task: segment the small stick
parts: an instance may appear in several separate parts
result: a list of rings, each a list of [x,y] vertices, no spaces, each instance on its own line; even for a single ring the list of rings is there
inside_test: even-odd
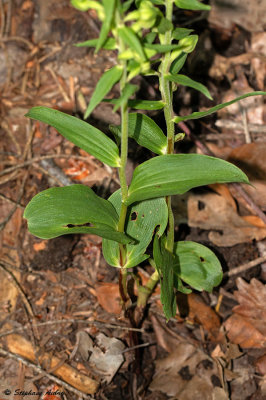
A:
[[[55,73],[51,67],[47,66],[46,69],[49,71],[58,87],[61,94],[65,102],[70,102],[70,99],[68,95],[63,87],[60,82],[58,78]]]
[[[77,323],[82,323],[86,325],[94,325],[102,327],[104,326],[104,327],[112,329],[117,329],[130,331],[134,331],[144,333],[145,331],[144,329],[134,328],[119,325],[104,323],[106,322],[96,321],[91,321],[80,319],[75,319],[71,318],[73,319],[64,319],[60,320],[48,321],[40,323],[35,323],[31,324],[36,327],[54,325],[58,324]],[[22,326],[24,327],[14,328],[14,329],[3,332],[0,333],[0,338],[18,332],[27,330],[27,326]]]
[[[39,162],[43,160],[57,158],[70,159],[72,158],[86,162],[91,165],[95,167],[96,165],[93,161],[86,157],[82,156],[75,155],[57,154],[51,154],[49,155],[36,157],[19,164],[17,164],[11,167],[7,168],[0,172],[0,176],[2,176],[21,168],[24,168],[36,162]]]
[[[23,210],[24,210],[24,208],[21,204],[17,204],[17,202],[13,201],[14,200],[8,198],[2,194],[0,192],[0,198],[1,198],[6,201],[14,205],[17,205],[15,206]]]
[[[8,278],[10,282],[14,285],[21,296],[28,315],[29,316],[30,316],[33,321],[35,321],[35,317],[30,303],[25,294],[21,286],[17,280],[14,274],[6,268],[6,266],[1,263],[0,264],[0,268],[4,271]],[[40,338],[38,330],[36,326],[32,324],[31,325],[32,329],[36,338],[38,339]],[[29,321],[31,321],[30,318]]]
[[[8,0],[8,5],[6,21],[5,32],[4,32],[6,36],[9,34],[11,22],[12,8],[12,1],[10,0]]]
[[[223,119],[216,121],[215,125],[220,128],[223,128],[233,130],[239,130],[243,131],[243,124],[239,122],[231,120],[226,119]],[[264,125],[255,124],[249,123],[248,126],[249,131],[255,133],[266,133],[266,126]],[[230,136],[232,137],[232,133]]]
[[[224,275],[229,277],[244,272],[249,269],[254,267],[262,263],[266,262],[266,256],[263,256],[256,259],[244,264],[234,268],[229,271],[225,272]]]
[[[26,39],[22,37],[16,36],[13,36],[9,37],[4,37],[0,38],[0,41],[3,42],[15,41],[20,42],[25,44],[31,49],[35,48],[34,47],[34,46],[31,42]]]
[[[74,388],[65,382],[58,378],[48,373],[39,366],[36,365],[31,362],[26,360],[20,356],[13,353],[0,348],[0,353],[4,356],[8,357],[22,363],[23,364],[46,377],[58,384],[58,385],[63,387],[73,393],[82,398],[88,399],[91,397],[89,397],[84,393]]]
[[[15,146],[17,151],[18,155],[21,155],[21,150],[20,146],[17,141],[12,130],[9,126],[7,122],[4,120],[1,124],[1,126],[6,132]]]
[[[0,0],[0,5],[1,21],[1,22],[0,36],[1,40],[4,34],[5,28],[5,16],[3,4],[3,0]]]

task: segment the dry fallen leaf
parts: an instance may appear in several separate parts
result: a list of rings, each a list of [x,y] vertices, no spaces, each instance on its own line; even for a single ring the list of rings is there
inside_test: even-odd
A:
[[[156,334],[157,342],[170,354],[167,357],[157,360],[154,377],[149,389],[153,391],[159,390],[174,399],[183,400],[200,399],[213,400],[213,389],[212,380],[214,375],[218,379],[218,372],[216,364],[200,349],[182,337],[160,322],[158,318],[153,315],[151,317],[154,330]]]
[[[120,314],[122,309],[120,301],[119,287],[117,283],[107,282],[103,282],[96,285],[95,286],[95,294],[99,303],[107,312],[116,314]]]
[[[194,320],[202,325],[204,329],[206,329],[211,340],[219,340],[220,328],[220,320],[218,316],[212,308],[204,302],[201,296],[194,293],[188,295],[189,314],[189,318]]]
[[[236,282],[237,283],[238,291],[234,292],[235,297],[240,304],[233,309],[234,314],[225,322],[225,326],[229,340],[239,345],[244,348],[252,347],[257,348],[262,348],[266,347],[266,286],[254,278],[251,280],[250,284],[246,283],[242,278],[238,278]]]
[[[84,331],[80,341],[81,346],[78,350],[82,352],[83,357],[91,353],[89,359],[89,363],[92,368],[94,372],[98,374],[104,382],[110,383],[119,368],[124,361],[124,358],[122,353],[125,348],[125,346],[122,341],[115,338],[106,337],[103,333],[99,333],[96,337],[94,342],[87,333],[86,339],[84,336],[85,332]]]
[[[266,236],[266,228],[259,228],[248,222],[236,213],[233,207],[229,204],[225,198],[213,193],[207,193],[209,194],[200,195],[190,194],[188,201],[188,224],[192,227],[198,227],[206,230],[210,230],[209,238],[216,246],[232,246],[239,243],[251,242],[253,239],[260,240],[264,239]]]

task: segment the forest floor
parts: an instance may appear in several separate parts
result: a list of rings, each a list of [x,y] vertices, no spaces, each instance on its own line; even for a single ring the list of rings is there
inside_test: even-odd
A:
[[[101,163],[60,136],[55,129],[23,117],[32,106],[44,105],[81,117],[102,72],[115,64],[115,55],[110,51],[101,51],[96,56],[92,49],[74,47],[75,43],[98,37],[99,24],[93,12],[82,13],[71,7],[68,0],[24,0],[0,0],[0,244],[0,399],[40,399],[45,400],[74,399],[150,399],[259,400],[266,399],[266,237],[266,167],[265,160],[266,148],[265,109],[262,97],[252,97],[200,122],[183,123],[177,128],[187,136],[176,148],[176,152],[195,152],[215,155],[241,166],[253,185],[239,188],[215,184],[173,199],[177,240],[195,240],[210,247],[220,259],[225,274],[222,283],[212,294],[196,292],[189,295],[178,295],[178,313],[167,324],[160,304],[160,286],[153,294],[142,326],[134,331],[123,314],[119,300],[118,270],[106,264],[101,253],[101,239],[92,235],[63,236],[49,241],[36,238],[28,232],[23,210],[32,197],[48,187],[81,183],[89,186],[105,198],[119,187],[117,171]],[[200,38],[197,51],[190,56],[185,68],[190,77],[207,85],[217,104],[254,90],[265,90],[266,35],[263,29],[263,2],[255,1],[244,7],[240,1],[234,0],[234,9],[214,6],[209,15],[190,12],[175,12],[176,23],[193,28]],[[187,88],[181,88],[175,93],[174,108],[176,113],[183,115],[212,106],[212,102]],[[108,124],[120,124],[119,112],[113,114],[111,105],[103,102],[93,113],[88,121],[108,134]],[[140,88],[138,95],[149,100],[158,100],[158,81],[144,77],[135,79]],[[128,170],[129,177],[138,164],[152,155],[130,142]],[[151,272],[151,267],[145,263],[138,268],[144,281]],[[139,335],[138,361],[132,345],[132,334]],[[163,127],[161,111],[153,111],[148,114]],[[120,94],[116,86],[108,96],[116,97]]]

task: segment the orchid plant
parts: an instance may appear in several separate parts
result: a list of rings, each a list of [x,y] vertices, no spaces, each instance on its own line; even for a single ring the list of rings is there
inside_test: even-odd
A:
[[[222,281],[222,270],[219,260],[211,250],[201,244],[190,241],[174,241],[174,217],[171,205],[171,196],[182,194],[196,187],[217,183],[236,182],[249,183],[246,175],[235,166],[221,159],[197,154],[175,154],[175,143],[183,138],[184,134],[175,134],[175,123],[204,117],[245,97],[266,94],[262,92],[248,93],[229,102],[217,105],[207,110],[184,116],[176,116],[173,111],[173,92],[183,85],[197,90],[209,99],[213,99],[207,87],[180,73],[188,56],[195,48],[199,37],[190,29],[173,25],[174,7],[187,10],[210,10],[209,6],[197,0],[71,0],[72,5],[82,11],[95,10],[102,24],[99,39],[91,39],[76,45],[94,47],[96,52],[102,49],[113,50],[117,57],[116,65],[104,72],[96,86],[85,113],[83,120],[51,108],[34,106],[25,116],[51,125],[67,139],[103,163],[117,169],[121,187],[107,199],[101,198],[88,186],[77,184],[65,187],[54,187],[37,194],[26,207],[24,216],[28,221],[28,230],[37,237],[48,239],[67,234],[86,233],[98,235],[103,238],[102,245],[103,255],[108,264],[120,270],[120,289],[121,299],[127,309],[130,305],[130,297],[128,289],[128,276],[134,276],[138,285],[138,299],[135,307],[137,323],[150,295],[157,283],[161,283],[161,303],[167,320],[176,314],[176,292],[190,293],[192,289],[210,291]],[[109,136],[87,122],[94,109],[103,101],[111,103],[115,112],[120,108],[121,122],[119,126],[111,126]],[[150,150],[155,156],[136,167],[129,186],[126,179],[126,169],[128,153],[128,138],[132,138],[140,145]],[[138,86],[131,81],[138,75],[153,76],[158,79],[161,100],[153,101],[137,99]],[[136,267],[145,260],[155,269],[146,285],[141,285],[135,272]],[[160,110],[164,113],[166,133],[148,116],[135,110]],[[116,83],[120,84],[120,97],[115,99],[105,98]]]

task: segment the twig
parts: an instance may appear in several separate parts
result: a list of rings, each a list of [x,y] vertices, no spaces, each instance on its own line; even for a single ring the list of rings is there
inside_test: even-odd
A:
[[[31,120],[29,120],[27,126],[26,125],[27,136],[27,140],[23,153],[22,158],[24,161],[28,158],[32,158],[30,153],[31,146],[35,131],[33,127],[32,128]]]
[[[0,231],[3,230],[6,225],[12,217],[15,212],[17,208],[17,206],[21,201],[24,191],[25,184],[28,176],[28,172],[26,172],[22,180],[21,186],[19,190],[18,197],[15,205],[11,210],[4,220],[0,223]]]
[[[225,272],[224,275],[229,277],[243,272],[260,264],[266,262],[266,256],[263,256],[244,264],[234,268],[229,271]]]
[[[246,202],[255,214],[266,224],[266,216],[262,210],[257,206],[251,198],[245,191],[239,183],[232,183],[228,185],[230,190],[230,186],[234,188],[241,196]],[[179,124],[178,122],[179,127],[187,134],[196,145],[204,154],[215,157],[215,154],[202,142],[193,134],[189,128],[184,122],[180,122]]]
[[[104,326],[104,327],[112,329],[117,329],[130,331],[134,331],[144,333],[145,331],[144,329],[134,328],[119,325],[111,324],[107,324],[103,322],[99,321],[91,321],[80,319],[64,319],[60,320],[48,321],[44,322],[31,324],[37,327],[60,324],[75,323],[82,323],[86,325],[94,325],[102,327]],[[0,333],[0,338],[18,332],[27,330],[27,326],[22,326],[24,327],[14,328],[14,329],[3,332]]]
[[[47,70],[49,71],[52,76],[52,77],[57,85],[62,96],[65,102],[70,102],[70,99],[68,95],[59,81],[59,80],[56,74],[51,67],[47,66],[46,69]]]
[[[19,164],[17,164],[11,167],[7,168],[0,172],[0,176],[2,176],[21,168],[24,168],[34,163],[39,162],[42,160],[57,158],[70,159],[72,158],[86,162],[89,164],[93,165],[95,168],[96,164],[93,161],[88,158],[83,156],[60,154],[51,154],[49,155],[36,157]]]
[[[121,354],[134,350],[140,348],[148,347],[154,345],[158,344],[156,343],[158,342],[151,342],[153,343],[148,342],[147,343],[143,343],[138,345],[127,348],[122,351],[121,350]]]
[[[12,8],[12,0],[8,0],[8,5],[6,21],[5,30],[5,35],[7,36],[9,34],[11,22]]]
[[[11,199],[10,199],[2,194],[0,192],[0,198],[1,198],[6,201],[14,205],[17,205],[15,206],[21,209],[24,210],[24,207],[20,204],[19,204]]]
[[[247,115],[246,111],[243,107],[239,106],[241,107],[242,116],[243,126],[245,138],[246,143],[250,143],[252,142],[250,133],[248,127]]]
[[[240,122],[235,121],[226,119],[223,119],[216,121],[215,125],[220,128],[223,128],[233,130],[239,130],[243,131],[243,124]],[[266,134],[266,126],[257,124],[248,123],[248,128],[250,132],[258,133],[262,133]]]
[[[0,263],[0,268],[4,271],[8,278],[10,282],[14,285],[21,296],[26,310],[29,317],[30,316],[31,318],[32,319],[29,318],[29,321],[33,320],[34,322],[35,318],[31,305],[28,300],[21,286],[17,280],[15,276],[4,264]],[[31,326],[35,336],[39,339],[39,333],[35,325],[31,324]]]
[[[2,121],[1,126],[6,132],[15,146],[17,151],[18,155],[21,155],[21,150],[20,146],[17,141],[14,135],[12,130],[9,126],[7,122],[4,119],[3,122]]]
[[[0,36],[1,40],[4,34],[5,28],[5,16],[3,4],[3,0],[0,0],[0,5],[1,21],[1,22]]]
[[[31,49],[35,48],[34,47],[34,46],[31,42],[26,39],[22,37],[16,36],[13,36],[9,37],[4,37],[0,38],[0,41],[5,42],[15,41],[20,42],[25,44]]]
[[[87,399],[91,398],[90,397],[84,393],[74,388],[65,382],[58,378],[50,374],[41,368],[41,367],[34,364],[15,354],[0,348],[0,353],[4,356],[8,357],[22,363],[28,367],[39,373],[40,373],[56,383],[60,386],[61,386],[80,397]]]

